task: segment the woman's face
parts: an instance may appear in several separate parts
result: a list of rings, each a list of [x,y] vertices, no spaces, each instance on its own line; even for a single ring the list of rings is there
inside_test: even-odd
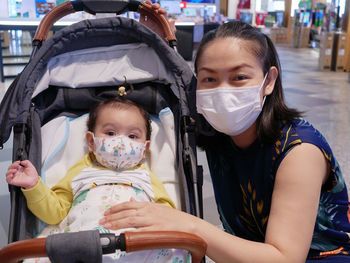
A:
[[[264,78],[264,74],[261,65],[256,57],[249,50],[252,44],[250,41],[243,40],[231,37],[226,38],[218,38],[207,44],[198,62],[197,71],[197,90],[218,88],[219,87],[233,87],[231,88],[250,86],[257,86],[262,84]]]

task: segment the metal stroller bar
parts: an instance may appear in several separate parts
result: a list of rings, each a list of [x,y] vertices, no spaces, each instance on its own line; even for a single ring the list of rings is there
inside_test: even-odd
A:
[[[194,134],[194,128],[195,124],[191,122],[191,118],[185,115],[182,119],[183,141],[183,159],[186,171],[188,175],[187,180],[188,178],[188,184],[192,191],[190,191],[190,197],[193,201],[194,207],[191,207],[192,210],[191,213],[203,219],[203,207],[202,196],[203,174],[202,169],[198,167],[196,161],[195,154],[190,145],[190,136]]]
[[[135,11],[154,20],[161,28],[163,37],[170,47],[176,49],[176,38],[174,32],[172,31],[167,19],[163,14],[160,14],[149,5],[147,3],[130,0],[78,0],[74,1],[68,1],[52,9],[41,21],[32,42],[33,48],[32,57],[35,54],[45,40],[50,29],[55,22],[67,15],[80,11],[85,11],[92,14],[101,13],[112,13],[121,14],[130,11]]]
[[[80,252],[86,251],[91,256],[94,263],[102,262],[102,254],[112,253],[117,249],[128,252],[143,250],[165,248],[170,248],[185,249],[191,252],[193,263],[200,263],[205,254],[207,246],[206,242],[201,238],[193,234],[174,231],[160,231],[138,232],[126,232],[118,236],[111,234],[101,234],[96,230],[73,233],[67,233],[51,235],[46,238],[29,239],[15,242],[8,245],[0,250],[0,262],[14,263],[27,258],[40,257],[45,257],[49,256],[50,260],[54,263],[60,263],[63,259],[55,260],[55,251],[67,250],[67,248],[79,249]],[[84,241],[91,241],[94,246],[97,241],[99,245],[96,251],[91,253],[91,247],[76,242],[76,235],[80,240],[82,235],[84,235]],[[64,259],[66,263],[75,262],[74,256],[71,262]],[[61,244],[65,247],[60,247]],[[51,250],[51,247],[56,248]]]
[[[13,148],[18,150],[13,153],[12,160],[23,160],[27,159],[27,152],[25,147],[27,139],[27,128],[26,124],[18,124],[13,127],[14,141],[15,144]],[[20,210],[20,188],[15,186],[9,185],[9,189],[11,201],[11,212],[10,214],[11,218],[9,228],[15,230],[15,231],[9,233],[8,241],[11,242],[14,236],[18,236],[18,233],[14,233],[18,230],[12,225],[16,223],[15,218],[20,214],[19,210]]]

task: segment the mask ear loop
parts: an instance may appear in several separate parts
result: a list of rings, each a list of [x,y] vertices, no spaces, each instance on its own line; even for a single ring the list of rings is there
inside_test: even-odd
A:
[[[94,143],[95,143],[95,137],[94,132],[91,132]]]
[[[265,75],[263,82],[262,81],[261,89],[264,89],[265,82],[269,74],[269,70]],[[263,96],[263,100],[261,106],[261,108],[263,108],[266,98],[266,96]],[[259,93],[260,95],[260,92]]]

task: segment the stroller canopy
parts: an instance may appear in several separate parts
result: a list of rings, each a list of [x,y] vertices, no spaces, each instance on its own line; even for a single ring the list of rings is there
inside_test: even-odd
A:
[[[153,49],[166,67],[166,71],[171,73],[171,83],[170,87],[173,93],[180,101],[182,114],[189,115],[188,104],[196,104],[187,102],[186,93],[190,88],[193,75],[191,70],[186,62],[171,48],[155,33],[145,26],[133,20],[127,19],[120,17],[110,17],[101,19],[85,20],[63,29],[58,32],[46,42],[32,58],[23,71],[12,84],[8,90],[1,104],[0,111],[0,146],[7,141],[10,135],[12,127],[17,124],[25,124],[28,119],[32,98],[46,88],[41,85],[43,84],[49,61],[53,58],[68,52],[79,52],[79,50],[89,49],[101,47],[108,47],[116,45],[143,43]]]

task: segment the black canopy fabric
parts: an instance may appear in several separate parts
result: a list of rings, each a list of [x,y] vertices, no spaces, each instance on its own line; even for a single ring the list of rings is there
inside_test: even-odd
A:
[[[27,122],[32,101],[32,96],[38,82],[45,71],[47,63],[53,57],[68,52],[89,48],[139,42],[145,43],[154,49],[169,71],[173,73],[176,84],[172,91],[179,98],[182,114],[189,115],[188,104],[195,105],[194,102],[187,102],[186,93],[192,86],[193,74],[187,63],[171,48],[155,33],[145,26],[133,20],[120,17],[113,17],[91,20],[85,20],[63,29],[47,40],[27,65],[20,75],[9,88],[0,106],[0,146],[7,141],[10,135],[12,127],[17,124],[23,124]]]

